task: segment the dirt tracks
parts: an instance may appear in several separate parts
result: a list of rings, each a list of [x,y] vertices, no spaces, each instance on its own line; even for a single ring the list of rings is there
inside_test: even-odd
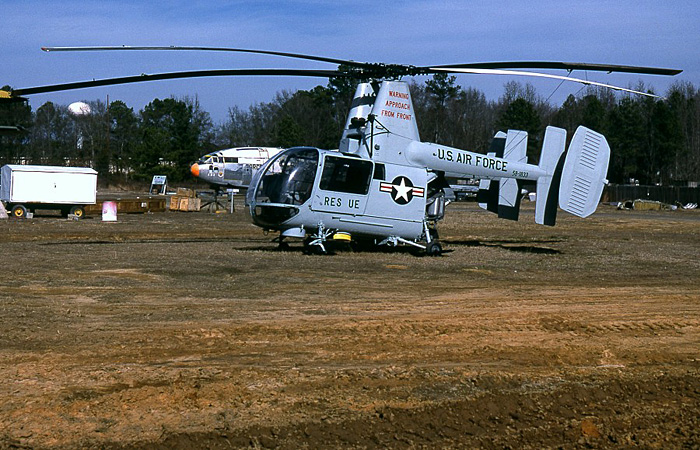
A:
[[[518,223],[499,220],[467,203],[453,204],[440,233],[449,252],[441,258],[416,257],[407,252],[338,252],[333,256],[306,256],[298,245],[281,252],[239,212],[234,214],[172,213],[120,216],[117,223],[101,223],[97,217],[78,222],[47,216],[28,221],[0,221],[0,243],[4,256],[0,298],[0,448],[138,448],[461,447],[474,448],[699,447],[700,365],[700,237],[698,212],[631,213],[603,207],[589,220],[562,217],[556,228],[538,227],[525,217]]]

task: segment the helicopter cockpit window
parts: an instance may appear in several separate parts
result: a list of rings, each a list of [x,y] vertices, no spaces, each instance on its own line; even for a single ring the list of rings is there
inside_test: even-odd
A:
[[[339,157],[330,155],[326,156],[320,184],[320,188],[324,190],[334,191],[355,194],[366,195],[368,192],[373,172],[373,163],[367,160]]]
[[[256,192],[256,203],[276,203],[294,205],[301,205],[310,198],[318,163],[318,150],[311,148],[298,148],[282,153],[273,161],[269,164],[261,178],[259,186]]]

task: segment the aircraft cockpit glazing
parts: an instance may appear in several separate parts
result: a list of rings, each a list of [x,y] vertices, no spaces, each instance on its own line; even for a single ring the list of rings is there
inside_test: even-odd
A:
[[[209,164],[214,162],[214,155],[209,154],[201,157],[197,162],[199,164]]]
[[[258,180],[254,185],[254,199],[256,206],[252,212],[254,220],[261,225],[273,227],[282,223],[298,213],[298,207],[310,198],[316,174],[319,158],[319,150],[314,148],[301,147],[290,149],[269,160],[261,170]]]
[[[199,164],[217,164],[222,163],[235,164],[239,162],[237,157],[226,157],[214,154],[208,154],[201,157],[197,162]]]

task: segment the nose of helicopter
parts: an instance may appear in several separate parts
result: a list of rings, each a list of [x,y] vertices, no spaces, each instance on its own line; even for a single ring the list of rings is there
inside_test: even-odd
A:
[[[198,163],[194,163],[191,167],[190,170],[192,174],[196,177],[199,177],[200,171],[200,169]]]

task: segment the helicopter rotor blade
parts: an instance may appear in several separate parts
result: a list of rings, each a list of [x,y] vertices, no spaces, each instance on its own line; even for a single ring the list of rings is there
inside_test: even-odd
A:
[[[510,62],[495,62],[473,63],[433,66],[432,69],[559,69],[571,71],[576,70],[601,71],[610,73],[617,72],[658,75],[676,75],[682,72],[682,70],[674,69],[651,67],[582,63],[559,62],[553,61],[514,61]]]
[[[326,78],[341,77],[361,79],[396,79],[404,76],[421,75],[444,72],[539,77],[557,79],[605,87],[637,94],[658,97],[654,95],[612,85],[570,77],[514,70],[502,70],[524,68],[545,69],[584,70],[664,75],[676,75],[682,70],[648,67],[579,63],[536,61],[474,63],[462,64],[418,67],[409,65],[374,63],[367,63],[295,53],[222,47],[168,46],[84,46],[82,47],[41,47],[48,52],[154,50],[215,51],[261,54],[331,63],[342,66],[335,70],[295,69],[231,69],[209,70],[149,74],[51,85],[5,91],[0,91],[0,101],[22,100],[21,95],[26,95],[101,86],[173,79],[221,76],[254,76],[258,75],[281,76],[305,76]]]
[[[445,68],[433,67],[428,70],[438,72],[495,75],[524,76],[546,78],[562,80],[584,84],[598,86],[631,93],[656,98],[661,98],[660,96],[653,94],[603,83],[587,80],[571,77],[525,71],[520,71],[493,69],[463,68]]]
[[[349,75],[333,70],[295,69],[222,69],[220,70],[208,70],[147,74],[87,81],[58,84],[16,89],[11,91],[8,96],[0,95],[0,100],[17,98],[23,95],[28,95],[103,86],[135,83],[151,81],[190,78],[228,76],[299,76],[329,78],[334,77],[344,77]]]
[[[360,67],[364,66],[368,63],[357,62],[349,60],[294,53],[262,50],[222,47],[190,46],[79,46],[75,47],[42,47],[42,50],[48,52],[68,52],[91,51],[197,51],[234,52],[240,53],[259,54],[287,57],[291,58],[331,63],[339,65],[344,65]]]
[[[567,62],[547,61],[501,61],[499,62],[486,62],[430,66],[434,68],[495,69],[558,69],[571,71],[576,70],[581,70],[646,74],[661,75],[677,75],[683,70],[665,68],[603,64]],[[270,55],[309,60],[358,67],[376,66],[377,64],[334,58],[295,53],[264,50],[223,47],[193,46],[85,46],[63,47],[41,47],[47,52],[100,51],[124,51],[128,50],[137,51],[210,51],[248,53]],[[408,68],[413,66],[393,64],[394,68],[399,66]]]

